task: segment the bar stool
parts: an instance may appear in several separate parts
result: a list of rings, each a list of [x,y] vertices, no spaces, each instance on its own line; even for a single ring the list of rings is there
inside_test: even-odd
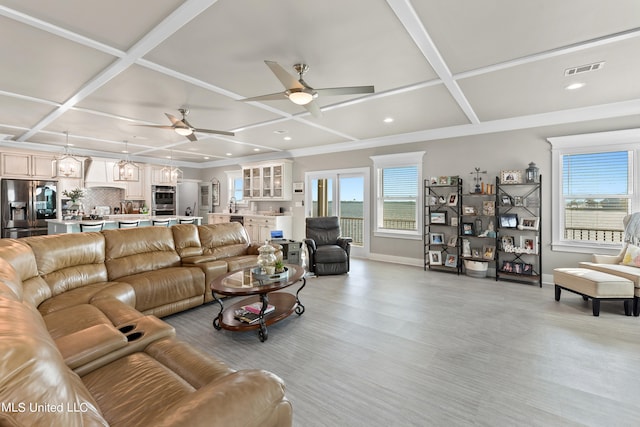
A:
[[[152,225],[155,226],[161,226],[168,227],[170,222],[167,218],[167,220],[159,220],[153,219],[152,221]]]
[[[193,224],[195,221],[195,219],[193,218],[189,219],[179,219],[179,224]]]
[[[81,233],[82,232],[87,231],[99,231],[103,230],[104,222],[99,222],[101,223],[81,223],[79,224]]]
[[[118,228],[134,228],[139,226],[139,220],[130,220],[128,221],[119,221],[118,224]]]

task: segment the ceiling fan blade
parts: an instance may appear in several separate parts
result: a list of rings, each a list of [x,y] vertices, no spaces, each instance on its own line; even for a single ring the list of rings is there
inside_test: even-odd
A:
[[[230,136],[234,136],[235,134],[232,132],[223,131],[217,130],[204,129],[200,129],[194,128],[194,132],[197,132],[211,134],[217,134]]]
[[[195,134],[191,133],[192,134],[186,135],[186,138],[193,142],[197,141],[197,136],[196,138]]]
[[[355,87],[345,87],[329,88],[315,89],[316,92],[321,96],[349,95],[354,94],[363,94],[374,93],[374,86],[357,86]]]
[[[314,117],[318,118],[322,118],[322,113],[318,105],[315,101],[312,101],[307,104],[303,105],[304,108],[311,113]]]
[[[183,122],[174,116],[168,113],[165,113],[165,114],[174,126],[177,125],[181,125],[186,126]]]
[[[276,93],[264,95],[248,98],[242,99],[240,101],[246,102],[247,101],[255,101],[276,100],[286,100],[288,99],[285,93],[281,92],[277,92],[279,93]]]
[[[277,62],[264,60],[265,64],[267,65],[280,81],[286,89],[304,89],[305,87],[293,76],[282,67]]]
[[[155,125],[137,124],[133,124],[133,126],[137,126],[148,127],[157,128],[161,129],[174,130],[174,128],[173,126],[163,125]]]

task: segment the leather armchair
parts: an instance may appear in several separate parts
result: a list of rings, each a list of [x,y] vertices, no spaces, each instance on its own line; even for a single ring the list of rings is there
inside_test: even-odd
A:
[[[340,236],[340,226],[338,217],[316,217],[306,218],[306,237],[304,241],[307,246],[309,254],[309,271],[319,275],[328,275],[343,274],[349,272],[350,254],[350,246],[353,238]]]

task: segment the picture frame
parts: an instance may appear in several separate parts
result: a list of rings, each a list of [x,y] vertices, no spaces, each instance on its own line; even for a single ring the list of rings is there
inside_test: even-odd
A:
[[[448,254],[446,255],[445,264],[443,264],[447,267],[452,267],[454,268],[458,266],[458,255],[456,254]]]
[[[446,224],[446,212],[430,212],[430,223],[433,224]]]
[[[438,179],[438,185],[449,185],[449,177],[447,176],[440,176]]]
[[[454,216],[450,218],[450,225],[453,227],[457,227],[459,225],[459,221],[457,216]]]
[[[444,243],[444,234],[442,233],[429,233],[429,236],[430,244],[435,245],[443,245]]]
[[[494,216],[495,214],[495,201],[491,200],[485,200],[484,202],[483,200],[483,205],[482,209],[483,215],[488,216]]]
[[[429,253],[429,259],[430,265],[442,265],[442,252],[440,251],[430,250]]]
[[[476,215],[476,210],[475,206],[467,205],[466,205],[462,207],[462,211],[463,215]]]
[[[464,224],[463,222],[462,233],[464,235],[474,235],[474,225],[473,223],[465,222]]]
[[[523,229],[524,230],[538,230],[539,226],[539,217],[523,217],[522,219],[521,217],[519,224],[519,228]]]
[[[502,195],[500,198],[501,206],[511,206],[512,204],[511,197],[507,195]]]
[[[513,206],[517,206],[520,207],[524,206],[523,196],[514,196],[513,199]]]
[[[524,263],[523,265],[522,274],[527,275],[533,275],[533,265],[528,263]]]
[[[448,206],[457,206],[458,202],[458,197],[459,197],[457,193],[450,193],[448,197]]]
[[[500,228],[517,228],[518,226],[518,219],[517,214],[502,214],[498,216],[499,224]]]
[[[513,273],[514,269],[514,262],[512,261],[503,261],[501,268],[501,271],[504,272],[509,273]]]
[[[431,178],[430,176],[430,181],[429,181],[431,186],[438,185],[438,177],[432,176]]]
[[[447,246],[450,247],[456,247],[458,238],[456,235],[451,235],[453,236],[450,236],[447,242]]]
[[[450,176],[449,179],[449,185],[453,186],[457,186],[459,181],[459,176]]]
[[[219,206],[220,204],[220,183],[216,180],[212,182],[212,206]]]
[[[501,249],[504,250],[510,247],[514,247],[515,245],[515,241],[513,236],[510,236],[506,235],[501,237],[500,241],[501,245]]]
[[[481,249],[479,248],[472,248],[472,258],[481,258]]]
[[[520,247],[526,252],[524,253],[537,254],[538,252],[538,236],[520,236]]]
[[[515,262],[513,264],[513,273],[518,274],[522,274],[523,272],[523,263],[519,263]]]
[[[522,184],[522,171],[516,170],[504,170],[500,172],[500,184]]]
[[[482,258],[488,260],[493,260],[495,255],[495,246],[491,245],[483,245]]]

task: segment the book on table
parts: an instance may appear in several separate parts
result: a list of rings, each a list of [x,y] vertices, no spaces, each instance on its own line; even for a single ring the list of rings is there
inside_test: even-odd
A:
[[[256,302],[254,303],[242,306],[241,308],[247,311],[255,314],[259,314],[262,308],[262,303],[260,302]],[[275,310],[275,306],[268,304],[264,314],[268,314]]]
[[[262,303],[258,302],[257,303],[246,305],[235,311],[234,316],[237,320],[247,323],[251,324],[259,321],[260,317],[260,311],[262,307]],[[275,310],[275,306],[269,304],[265,311],[265,315],[270,313]]]

